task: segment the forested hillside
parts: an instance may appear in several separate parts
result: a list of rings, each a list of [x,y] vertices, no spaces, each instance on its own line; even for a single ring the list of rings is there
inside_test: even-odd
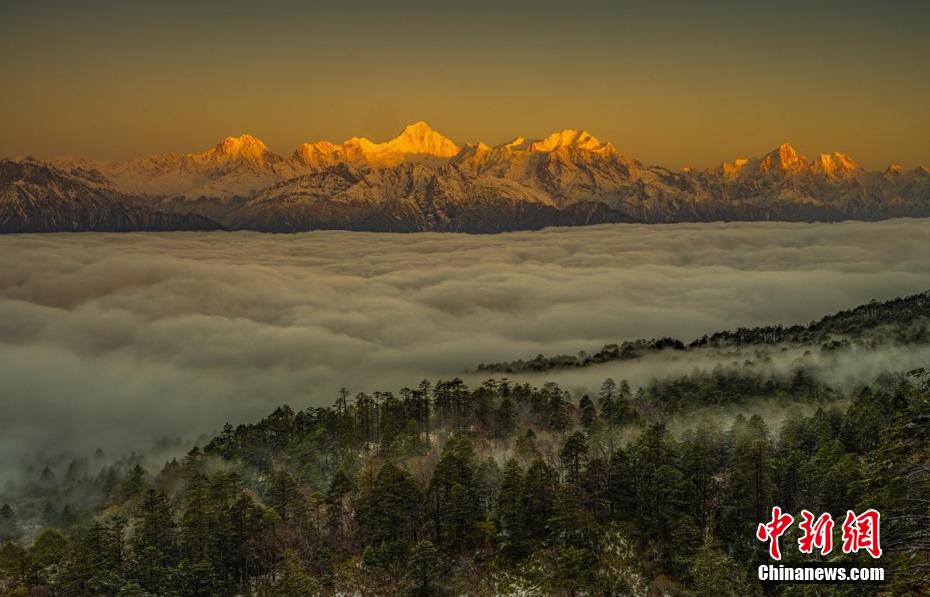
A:
[[[895,595],[930,591],[925,569],[930,550],[925,533],[930,490],[930,391],[924,371],[885,376],[846,395],[824,386],[801,369],[786,378],[719,370],[633,390],[626,382],[605,381],[597,395],[575,398],[554,384],[538,387],[496,379],[473,388],[456,379],[371,395],[340,393],[333,406],[295,411],[284,405],[259,423],[227,427],[182,458],[151,469],[141,457],[98,466],[94,460],[74,460],[62,477],[48,467],[1,513],[0,586],[5,594],[101,595],[504,594],[644,594],[749,595],[762,591],[752,572],[768,553],[753,533],[775,503],[796,514],[801,508],[841,516],[849,508],[875,507],[882,512],[883,564],[890,569]],[[757,415],[725,421],[694,418],[682,434],[669,432],[670,413],[717,405],[769,400],[796,405],[777,430]],[[797,549],[785,548],[787,561],[798,559]],[[796,541],[789,531],[782,545]]]
[[[687,344],[677,338],[643,339],[607,345],[592,354],[546,356],[541,354],[531,359],[499,363],[481,364],[476,368],[482,372],[512,373],[523,371],[544,371],[553,369],[588,366],[613,361],[634,359],[668,349],[679,351],[706,348],[729,348],[747,346],[801,345],[820,350],[837,350],[855,345],[873,348],[879,345],[896,344],[930,344],[930,290],[909,296],[883,301],[876,301],[830,315],[805,325],[772,325],[718,332],[695,340]]]

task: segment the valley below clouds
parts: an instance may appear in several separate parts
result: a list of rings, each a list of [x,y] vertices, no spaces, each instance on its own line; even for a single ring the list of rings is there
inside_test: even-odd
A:
[[[78,451],[144,449],[161,436],[192,438],[217,430],[225,422],[249,422],[286,402],[296,409],[331,403],[342,385],[351,392],[400,389],[424,378],[463,376],[470,382],[485,377],[467,373],[480,363],[598,349],[605,344],[643,337],[674,336],[687,342],[706,333],[742,326],[801,323],[875,299],[885,299],[930,289],[930,219],[826,224],[755,223],[597,226],[478,236],[451,234],[384,234],[329,231],[287,235],[251,233],[172,233],[15,235],[0,237],[0,458],[10,466],[32,456],[39,446]],[[552,379],[571,389],[595,388],[608,375],[643,384],[653,377],[712,364],[654,359],[512,378],[540,383]],[[908,350],[845,363],[843,376],[909,366],[928,355],[926,350]]]

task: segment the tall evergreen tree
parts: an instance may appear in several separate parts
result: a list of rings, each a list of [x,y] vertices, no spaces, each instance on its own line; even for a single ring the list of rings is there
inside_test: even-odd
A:
[[[379,471],[370,492],[360,497],[357,514],[366,543],[370,546],[378,547],[385,546],[389,553],[389,560],[393,561],[406,557],[408,548],[417,540],[418,522],[418,513],[422,506],[422,498],[420,490],[409,472],[391,463],[385,463]]]
[[[501,400],[495,412],[494,418],[495,422],[495,437],[498,439],[505,439],[510,437],[515,431],[517,422],[517,414],[515,404],[510,398],[505,396]]]
[[[107,523],[96,521],[81,533],[66,559],[59,579],[60,587],[64,594],[83,595],[116,595],[122,590],[126,581],[125,576],[126,553],[124,539],[125,519],[115,518]]]
[[[0,509],[0,543],[2,543],[16,538],[20,535],[14,511],[10,505],[5,503]]]
[[[131,543],[131,555],[128,575],[130,579],[147,592],[157,595],[168,595],[172,593],[174,581],[172,573],[178,559],[175,524],[168,499],[164,494],[150,488],[145,494],[140,509],[140,514]]]
[[[438,584],[441,574],[441,555],[434,545],[428,540],[421,540],[413,547],[410,557],[406,565],[404,575],[400,584],[399,595],[414,597],[430,597],[441,594]]]
[[[579,402],[580,420],[581,424],[587,429],[589,429],[597,418],[597,412],[591,399],[587,394],[582,396]]]
[[[529,467],[524,475],[521,499],[521,511],[523,518],[520,527],[524,529],[528,538],[534,540],[540,540],[548,536],[550,520],[554,512],[556,479],[552,470],[541,460],[537,459]]]
[[[435,543],[455,554],[473,545],[477,537],[477,525],[481,518],[480,495],[478,491],[475,466],[476,457],[470,439],[461,434],[453,437],[444,448],[442,456],[432,476],[428,492],[432,523],[432,536]]]

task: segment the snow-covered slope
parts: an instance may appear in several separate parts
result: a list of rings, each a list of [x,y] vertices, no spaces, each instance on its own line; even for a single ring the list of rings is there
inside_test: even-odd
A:
[[[45,163],[30,159],[4,161],[0,181],[0,231],[61,229],[69,219],[73,229],[108,220],[98,214],[130,206],[147,214],[174,214],[185,226],[288,231],[334,228],[373,230],[455,230],[480,232],[616,221],[659,222],[723,220],[838,220],[930,215],[930,172],[925,168],[910,170],[891,165],[883,172],[867,172],[845,153],[829,153],[808,159],[786,143],[759,158],[740,158],[703,171],[674,171],[658,166],[646,166],[585,131],[566,129],[536,140],[520,138],[493,147],[480,142],[460,146],[419,121],[390,140],[378,143],[356,137],[339,144],[324,141],[302,144],[288,157],[278,156],[252,135],[229,137],[202,153],[165,154],[119,163],[63,158]]]
[[[221,227],[218,223],[196,213],[177,210],[165,211],[152,202],[125,195],[108,183],[89,174],[78,177],[69,175],[54,166],[26,158],[19,160],[0,160],[0,232],[118,231],[165,230],[213,230]]]
[[[272,152],[258,138],[245,134],[238,137],[227,137],[211,149],[200,153],[178,154],[169,153],[123,162],[103,162],[69,158],[51,160],[55,166],[73,175],[82,176],[101,174],[107,178],[114,187],[125,193],[152,195],[178,195],[190,198],[209,197],[224,198],[246,196],[282,180],[298,175],[301,171],[290,161]]]
[[[398,136],[384,143],[375,143],[365,138],[354,137],[339,145],[326,141],[301,144],[292,156],[295,162],[313,171],[340,163],[346,163],[358,167],[391,167],[407,162],[421,162],[437,164],[459,153],[459,147],[453,142],[433,130],[425,122],[421,121],[407,126]]]

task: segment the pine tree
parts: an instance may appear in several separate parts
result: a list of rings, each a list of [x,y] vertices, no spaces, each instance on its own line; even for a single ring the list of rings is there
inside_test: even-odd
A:
[[[15,514],[11,506],[5,503],[0,509],[0,543],[16,538],[20,535]]]
[[[589,458],[581,476],[580,493],[583,506],[589,511],[598,522],[606,522],[610,512],[610,476],[609,463],[599,456]]]
[[[463,435],[456,435],[446,444],[439,462],[433,473],[428,490],[434,540],[436,544],[454,553],[464,550],[472,545],[477,537],[477,524],[481,518],[480,495],[477,490],[475,463],[476,458],[470,440]]]
[[[742,597],[751,593],[743,567],[736,562],[721,550],[718,542],[709,536],[694,558],[690,572],[694,585],[694,594],[698,597]]]
[[[775,467],[767,426],[757,414],[749,419],[738,418],[731,431],[732,441],[732,451],[728,491],[724,498],[725,507],[722,511],[720,523],[720,536],[730,538],[739,545],[758,550],[757,542],[747,544],[745,540],[739,541],[739,537],[751,537],[756,525],[769,518],[771,508],[774,504],[775,483],[774,479]],[[740,547],[736,557],[747,556],[747,550]]]
[[[319,582],[310,575],[300,562],[297,554],[292,548],[284,551],[282,560],[271,591],[272,597],[292,597],[307,596],[317,594],[321,588]]]
[[[500,541],[505,557],[514,560],[519,559],[525,552],[525,540],[523,506],[523,473],[516,459],[511,458],[506,462],[499,489],[496,514],[497,524],[501,537]]]
[[[36,538],[26,553],[26,568],[28,572],[28,583],[34,586],[48,585],[53,579],[56,568],[68,551],[68,539],[60,532],[54,529],[44,529]]]
[[[348,502],[353,489],[351,482],[342,469],[338,469],[331,480],[325,499],[328,530],[333,543],[337,549],[344,549],[348,548],[350,516],[351,512],[351,506]]]
[[[613,421],[616,410],[616,397],[617,387],[615,381],[608,377],[602,384],[599,393],[599,405],[602,417],[608,421]]]
[[[405,572],[399,587],[399,595],[414,597],[429,597],[440,594],[439,583],[442,565],[440,553],[430,541],[422,540],[413,547],[405,568]]]
[[[608,466],[608,488],[611,512],[614,517],[623,521],[632,521],[636,519],[638,509],[637,496],[632,458],[628,450],[622,447],[612,452]]]
[[[673,532],[685,504],[685,484],[683,475],[677,465],[673,444],[664,425],[656,423],[647,429],[631,449],[630,469],[634,495],[634,518],[643,543],[653,543],[663,564],[668,566]]]
[[[895,414],[881,435],[877,449],[867,457],[863,471],[863,483],[865,491],[862,502],[881,511],[881,530],[884,552],[881,561],[893,563],[889,593],[904,595],[930,595],[930,578],[926,570],[930,547],[930,539],[927,535],[928,506],[930,502],[930,378],[926,378],[918,387],[899,387],[894,391]]]
[[[615,406],[611,419],[615,424],[626,424],[632,422],[634,418],[633,401],[633,395],[629,383],[625,379],[620,382],[617,392]],[[637,394],[637,400],[641,402],[644,400],[643,393],[643,388],[639,388]]]
[[[536,436],[532,428],[528,428],[524,435],[517,438],[514,448],[515,453],[525,462],[531,462],[540,456],[535,444]]]
[[[482,461],[478,467],[475,476],[476,489],[479,500],[479,507],[482,517],[490,513],[494,510],[496,499],[499,489],[501,477],[501,469],[497,462],[494,458],[489,456]]]
[[[140,509],[140,515],[131,544],[132,555],[129,567],[129,577],[140,587],[153,594],[161,595],[170,593],[173,582],[172,572],[177,563],[178,558],[175,526],[169,502],[164,494],[150,488],[145,494]]]
[[[296,511],[301,509],[303,497],[296,482],[288,472],[280,468],[274,472],[269,483],[267,494],[267,502],[278,514],[285,521],[294,516]]]
[[[555,476],[549,467],[541,460],[537,459],[528,468],[524,477],[521,498],[521,511],[523,518],[520,525],[526,532],[528,539],[539,540],[547,536],[549,531],[549,522],[554,512],[555,494]]]
[[[592,565],[592,555],[589,551],[574,545],[566,545],[559,549],[552,576],[551,582],[553,593],[571,595],[586,594],[585,588],[592,584],[595,570]]]
[[[517,422],[517,417],[516,408],[512,400],[508,397],[504,397],[495,411],[494,419],[495,421],[495,437],[498,439],[505,439],[510,437],[515,431]]]
[[[20,584],[25,585],[30,583],[29,562],[29,558],[24,548],[20,545],[11,541],[6,541],[0,545],[0,578],[8,583],[12,583],[15,586]]]
[[[556,387],[549,392],[550,395],[547,406],[548,418],[547,417],[548,427],[552,430],[558,432],[564,432],[572,425],[572,418],[569,412],[568,405],[563,394],[562,390]]]
[[[362,531],[367,544],[376,548],[385,547],[388,554],[387,559],[390,563],[406,556],[407,549],[417,540],[417,514],[422,506],[421,493],[410,473],[391,463],[386,463],[380,469],[369,493],[360,497],[357,514]]]
[[[583,433],[579,431],[574,433],[566,439],[561,448],[559,454],[561,463],[566,475],[566,482],[572,487],[577,488],[581,479],[581,473],[586,457],[588,450],[587,439]]]
[[[111,595],[119,593],[125,584],[124,569],[126,555],[123,538],[125,526],[125,519],[116,518],[106,523],[95,521],[80,535],[65,561],[59,581],[63,594],[86,595]]]
[[[587,429],[590,428],[597,417],[597,412],[594,406],[593,402],[586,393],[579,401],[580,419],[581,424]]]
[[[719,430],[703,423],[696,430],[685,433],[682,444],[682,468],[687,485],[688,510],[700,528],[706,528],[710,521],[712,504],[719,491],[715,477],[722,466],[723,442]]]
[[[124,499],[129,499],[141,493],[145,488],[145,484],[146,470],[139,464],[135,464],[128,473],[123,483],[123,495]]]
[[[182,594],[201,595],[208,595],[218,590],[221,582],[222,555],[219,548],[216,525],[218,516],[211,502],[207,479],[197,472],[190,480],[186,489],[186,494],[178,532],[180,562],[177,573],[179,590]]]

